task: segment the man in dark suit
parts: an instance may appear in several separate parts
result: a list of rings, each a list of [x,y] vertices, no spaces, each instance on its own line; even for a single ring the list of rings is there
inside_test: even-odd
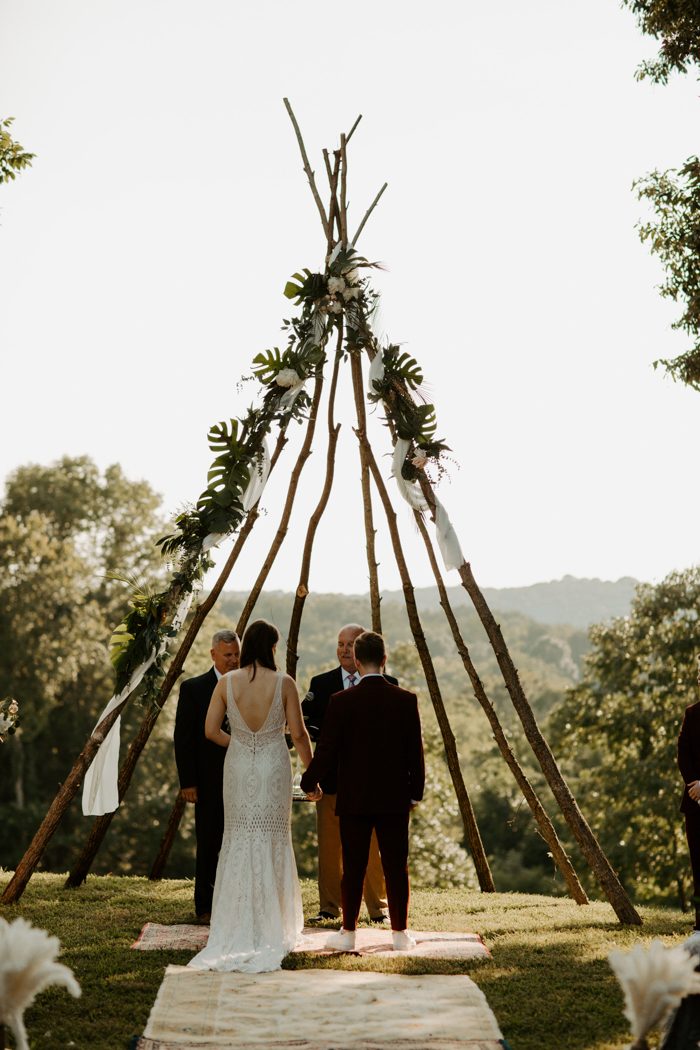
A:
[[[219,679],[226,673],[239,667],[240,643],[235,631],[223,630],[213,635],[211,653],[214,666],[205,674],[183,681],[180,688],[174,735],[175,753],[182,798],[195,805],[196,858],[194,895],[196,913],[199,922],[206,924],[210,918],[217,863],[223,835],[223,766],[226,750],[206,739],[204,730],[206,717],[212,694]]]
[[[317,805],[317,814],[319,914],[308,921],[339,918],[341,910],[341,890],[342,856],[339,823],[336,814],[336,792],[335,771],[330,771],[321,785],[324,795]],[[330,698],[335,693],[354,686],[359,680],[354,654],[354,641],[365,630],[361,625],[349,624],[340,629],[337,644],[338,666],[332,670],[316,676],[311,680],[308,693],[302,703],[302,711],[312,742],[319,740]],[[387,906],[384,878],[376,838],[373,834],[364,889],[364,897],[371,922],[382,924],[387,922],[386,910]],[[396,679],[387,676],[387,680],[396,685]]]
[[[394,949],[405,950],[416,945],[406,930],[409,898],[408,858],[409,811],[423,796],[425,774],[420,721],[416,695],[387,682],[382,673],[387,659],[382,636],[374,632],[363,632],[354,641],[355,662],[361,677],[358,685],[331,696],[315,756],[301,779],[301,788],[311,794],[333,771],[337,771],[337,803],[343,858],[342,894],[343,928],[327,941],[330,948],[353,950],[372,833],[376,831],[386,881]]]
[[[678,765],[685,784],[680,808],[685,817],[686,835],[690,856],[694,887],[695,909],[695,929],[700,931],[700,701],[686,709],[678,741]],[[700,673],[697,682],[700,684]]]

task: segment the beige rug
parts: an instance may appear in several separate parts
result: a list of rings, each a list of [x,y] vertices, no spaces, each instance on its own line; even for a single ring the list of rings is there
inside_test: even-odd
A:
[[[479,935],[472,933],[448,933],[436,931],[412,932],[417,942],[416,948],[408,952],[401,952],[400,957],[407,956],[442,959],[461,959],[490,958],[490,954]],[[147,922],[132,947],[137,950],[191,950],[193,955],[204,947],[208,938],[208,927],[193,925],[177,925],[169,926]],[[360,955],[395,956],[391,946],[391,932],[382,928],[361,928],[357,930],[356,953]],[[305,943],[297,948],[295,952],[308,952],[321,955],[329,955],[334,953],[325,947],[325,943],[332,930],[306,927],[304,931]]]
[[[189,970],[185,967],[168,966],[139,1047],[163,1050],[224,1050],[303,1048],[307,1050],[389,1050],[396,1047],[440,1050],[500,1050],[502,1037],[494,1016],[479,988],[466,976],[406,975],[314,969],[256,974],[223,974]]]

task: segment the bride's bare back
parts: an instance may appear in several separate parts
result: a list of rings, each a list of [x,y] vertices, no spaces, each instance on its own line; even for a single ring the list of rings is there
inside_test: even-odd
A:
[[[278,673],[258,665],[253,678],[253,667],[249,666],[230,673],[234,700],[244,721],[251,732],[256,733],[264,726],[274,699]]]

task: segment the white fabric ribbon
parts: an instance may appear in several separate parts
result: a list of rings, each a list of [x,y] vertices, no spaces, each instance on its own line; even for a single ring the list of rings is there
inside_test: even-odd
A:
[[[82,798],[82,813],[87,816],[99,816],[116,810],[119,805],[118,783],[121,715],[119,715],[100,746],[84,778]],[[165,638],[159,646],[154,648],[146,660],[133,671],[125,687],[117,694],[112,697],[98,718],[95,728],[137,688],[147,671],[153,664],[157,658],[168,646]],[[190,592],[181,601],[172,621],[172,626],[177,633],[186,617],[194,594]]]
[[[299,395],[304,388],[305,380],[300,380],[299,383],[287,389],[283,396],[280,399],[279,404],[281,408],[287,409],[291,409]]]
[[[446,570],[459,569],[465,560],[456,532],[442,503],[435,496],[435,524],[437,541]]]
[[[384,377],[385,369],[383,357],[383,351],[379,350],[376,354],[370,365],[368,376],[369,380],[369,393],[376,394],[374,383],[381,383]]]
[[[257,503],[261,497],[267,482],[271,466],[271,459],[267,439],[263,437],[263,445],[260,457],[251,466],[248,484],[242,496],[242,506],[246,512],[250,511]],[[202,545],[202,553],[207,553],[212,547],[216,546],[227,537],[228,533],[210,533],[204,539]]]
[[[435,496],[435,525],[437,542],[446,570],[458,569],[465,560],[457,535],[446,510],[439,499]],[[392,459],[392,474],[396,480],[399,492],[413,510],[424,512],[429,508],[418,483],[408,482],[400,473],[410,447],[409,440],[399,438],[396,443]]]
[[[251,466],[248,485],[242,497],[243,508],[247,512],[255,506],[261,497],[268,479],[271,466],[271,458],[266,438],[264,438],[261,452]]]
[[[414,482],[407,481],[402,475],[402,470],[410,445],[410,440],[398,438],[395,445],[392,460],[392,474],[396,481],[400,493],[413,510],[425,511],[428,507],[419,485]]]

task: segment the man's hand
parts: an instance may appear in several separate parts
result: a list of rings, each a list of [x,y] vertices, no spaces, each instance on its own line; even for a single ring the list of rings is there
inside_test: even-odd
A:
[[[319,784],[317,784],[315,791],[307,793],[307,798],[309,801],[316,802],[320,801],[323,796],[323,792]]]
[[[197,786],[192,787],[184,788],[181,789],[181,796],[186,802],[191,803],[196,803],[198,800]]]
[[[688,784],[688,791],[691,798],[692,799],[697,802],[700,801],[700,781],[694,781]]]

